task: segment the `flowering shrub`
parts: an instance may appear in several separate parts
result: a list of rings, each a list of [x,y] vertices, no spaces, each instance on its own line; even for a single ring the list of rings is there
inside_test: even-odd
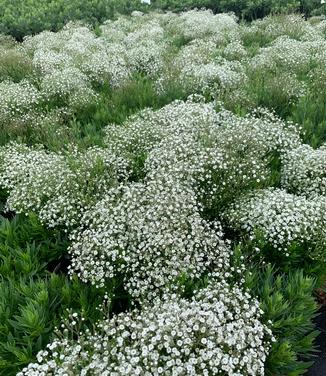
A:
[[[123,156],[130,161],[134,170],[139,167],[140,160],[144,163],[150,152],[166,137],[186,133],[203,134],[207,128],[218,128],[218,121],[219,117],[215,110],[212,103],[206,104],[202,102],[202,98],[199,98],[199,102],[190,98],[187,102],[180,101],[176,101],[168,105],[157,111],[146,109],[127,120],[123,126],[118,126],[114,124],[110,125],[106,128],[106,145],[113,153]]]
[[[270,189],[260,190],[253,192],[237,201],[226,211],[225,216],[230,225],[249,234],[254,238],[257,234],[257,230],[261,231],[265,239],[274,247],[281,250],[287,250],[287,247],[293,242],[303,243],[303,242],[315,244],[325,239],[325,231],[326,219],[325,214],[326,202],[323,197],[307,198],[290,194],[283,190],[268,188]]]
[[[88,332],[80,335],[77,341],[67,335],[59,336],[43,351],[38,354],[38,363],[31,364],[17,376],[35,376],[57,374],[76,374],[85,375],[90,372],[95,375],[149,375],[153,374],[176,375],[227,375],[231,376],[250,375],[260,375],[264,373],[264,364],[272,337],[270,329],[260,322],[262,313],[258,302],[237,286],[232,287],[225,283],[211,282],[208,287],[198,291],[190,301],[175,295],[167,295],[161,300],[156,300],[142,308],[142,312],[123,313],[99,323],[98,327],[94,333]],[[70,327],[77,326],[77,318],[73,317]]]
[[[237,87],[246,82],[247,77],[243,67],[240,62],[227,60],[218,55],[217,43],[212,39],[205,40],[199,39],[195,39],[182,48],[170,64],[166,65],[166,68],[157,80],[158,93],[164,93],[167,89],[173,80],[177,79],[180,83],[187,93],[200,93],[211,92],[216,87],[221,90],[238,88]]]
[[[104,149],[94,148],[81,152],[76,150],[66,153],[50,153],[40,148],[31,149],[23,145],[10,144],[0,150],[1,159],[0,178],[2,186],[10,191],[7,203],[8,209],[26,213],[33,211],[37,213],[42,221],[51,227],[59,225],[66,227],[70,227],[78,224],[83,212],[99,200],[109,186],[117,184],[119,180],[126,177],[126,165],[123,159],[116,157]]]
[[[161,176],[160,180],[155,180],[144,184],[140,183],[125,186],[108,191],[106,197],[91,210],[83,216],[81,228],[76,230],[72,236],[73,243],[70,249],[72,260],[71,268],[82,280],[91,282],[98,285],[104,285],[105,281],[122,273],[124,277],[124,283],[126,288],[134,297],[145,296],[149,298],[156,295],[159,290],[171,284],[178,277],[185,273],[196,279],[215,266],[222,274],[228,264],[229,250],[222,241],[222,234],[218,223],[210,224],[201,218],[200,211],[194,193],[186,186],[176,182],[168,176]]]
[[[291,15],[281,15],[277,17],[271,16],[261,19],[255,21],[250,24],[241,25],[241,35],[244,40],[248,42],[255,39],[260,40],[265,44],[269,43],[280,37],[286,36],[294,40],[299,40],[304,41],[317,39],[321,37],[322,35],[320,28],[321,25],[317,27],[308,22],[300,15],[289,14]]]
[[[27,81],[23,81],[19,83],[15,83],[7,81],[0,82],[0,99],[1,103],[0,114],[0,124],[4,125],[7,123],[13,122],[19,117],[23,117],[30,111],[37,106],[41,99],[40,93],[38,91],[31,83]]]
[[[253,58],[251,63],[252,67],[257,68],[275,69],[277,67],[281,67],[285,69],[289,69],[293,72],[307,71],[312,63],[323,64],[325,60],[325,52],[324,54],[326,43],[324,37],[316,38],[311,41],[300,41],[292,39],[286,36],[280,36],[270,46],[262,48],[259,54]]]
[[[325,145],[316,150],[308,145],[303,145],[286,153],[283,158],[282,171],[282,185],[291,192],[304,195],[308,197],[312,197],[320,195],[326,195],[326,183],[325,168],[326,152]]]
[[[125,52],[123,46],[114,44],[106,44],[102,38],[98,38],[90,29],[85,26],[71,23],[67,25],[59,33],[48,32],[44,32],[35,36],[26,38],[23,44],[23,48],[28,52],[33,54],[33,62],[36,68],[40,70],[43,74],[52,74],[56,72],[72,69],[78,69],[88,77],[96,81],[107,80],[114,85],[120,85],[128,78],[129,72],[124,58]],[[65,76],[64,72],[61,73]]]
[[[129,120],[125,126],[107,128],[107,142],[109,150],[130,160],[132,171],[138,170],[137,176],[145,176],[143,182],[126,185],[108,192],[107,196],[84,216],[81,227],[71,236],[74,241],[70,249],[72,256],[72,269],[84,280],[103,285],[106,280],[122,273],[125,277],[125,286],[133,296],[146,295],[166,286],[184,272],[198,279],[202,273],[217,265],[220,270],[225,269],[229,252],[221,242],[222,235],[217,226],[210,229],[209,223],[201,219],[202,207],[211,210],[222,206],[245,190],[265,180],[268,175],[268,155],[272,152],[280,152],[299,143],[298,135],[290,127],[287,131],[281,121],[268,114],[263,117],[239,119],[227,112],[215,113],[211,105],[189,101],[173,103],[156,112],[148,110]],[[143,160],[143,165],[139,166],[138,161]],[[140,166],[144,172],[139,173]]]
[[[246,172],[251,175],[250,170],[270,153],[276,152],[281,153],[299,146],[301,142],[298,130],[293,124],[286,124],[276,116],[262,109],[258,110],[251,116],[240,118],[227,111],[215,112],[213,103],[208,104],[203,102],[201,97],[190,97],[186,102],[176,101],[157,111],[146,110],[130,118],[123,126],[110,125],[106,129],[106,145],[111,151],[132,161],[134,169],[141,167],[140,160],[144,164],[150,153],[155,154],[155,147],[159,148],[158,157],[162,159],[161,163],[169,164],[171,169],[176,161],[170,162],[168,153],[163,150],[173,149],[175,142],[187,150],[184,159],[189,160],[189,152],[195,155],[202,149],[208,153],[214,149],[221,149],[226,154],[225,161],[231,158],[232,153],[237,159],[235,163],[245,164],[248,158],[248,164],[251,158],[255,159]],[[191,147],[186,147],[187,137],[194,141]],[[261,177],[262,173],[253,171],[253,175]],[[147,161],[147,170],[153,169]],[[196,158],[197,163],[201,163],[200,158]],[[193,146],[195,141],[198,146]],[[191,167],[189,165],[184,171]],[[189,164],[194,164],[194,160]],[[248,154],[244,153],[245,149]]]
[[[81,108],[86,105],[95,101],[96,101],[96,95],[90,86],[87,76],[78,69],[74,68],[65,68],[61,70],[55,70],[43,77],[41,84],[41,94],[48,100],[61,102],[68,106],[68,108]]]
[[[238,27],[236,16],[225,14],[219,14],[215,15],[210,11],[202,11],[194,10],[192,11],[184,12],[178,17],[171,21],[170,27],[172,28],[174,33],[179,36],[183,36],[187,40],[210,38],[216,43],[222,43],[233,35],[236,31]]]
[[[310,333],[315,306],[312,295],[313,287],[325,277],[325,185],[323,169],[325,146],[312,149],[325,141],[325,102],[326,22],[321,17],[305,20],[299,15],[273,16],[250,24],[240,23],[234,14],[216,14],[204,9],[177,13],[132,12],[131,16],[119,16],[93,28],[83,23],[71,22],[58,32],[47,31],[28,37],[21,43],[0,35],[0,235],[1,240],[0,279],[6,278],[0,312],[8,323],[0,337],[0,371],[9,376],[41,349],[51,334],[42,320],[41,309],[34,309],[34,305],[22,308],[23,313],[12,318],[10,286],[21,270],[27,270],[32,279],[30,291],[35,291],[34,280],[39,281],[40,264],[44,270],[41,278],[60,274],[62,298],[67,306],[66,284],[72,289],[83,284],[99,298],[104,292],[112,301],[112,319],[105,319],[102,305],[98,311],[102,321],[95,330],[86,329],[67,337],[70,329],[79,328],[76,317],[71,315],[72,327],[57,337],[47,350],[39,355],[39,362],[23,370],[21,375],[81,374],[202,375],[225,375],[300,374],[306,366],[296,358],[311,351],[315,333]],[[64,246],[46,248],[48,257],[38,260],[42,243],[16,250],[10,225],[1,226],[18,213],[29,214],[22,232],[35,231],[28,220],[35,218],[64,240]],[[48,302],[43,295],[56,287],[47,281],[35,302]],[[265,324],[268,318],[278,323],[272,328],[278,338],[275,344]],[[30,346],[26,334],[33,326],[40,339]],[[265,272],[253,273],[260,265],[276,261],[278,268],[268,267]],[[258,14],[263,14],[266,1],[254,0]],[[87,310],[89,296],[75,294]],[[17,294],[16,307],[27,288],[25,282]],[[248,13],[237,8],[238,15],[250,17]],[[279,10],[282,4],[277,0],[272,5]],[[245,286],[250,286],[251,296],[246,293]]]

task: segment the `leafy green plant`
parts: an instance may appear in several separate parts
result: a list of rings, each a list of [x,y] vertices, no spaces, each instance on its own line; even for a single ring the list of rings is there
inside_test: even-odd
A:
[[[88,23],[95,25],[115,16],[118,13],[130,13],[132,10],[144,8],[138,0],[112,0],[108,1],[102,0],[75,0],[68,2],[61,0],[29,0],[22,2],[19,0],[0,0],[0,33],[6,33],[11,35],[20,40],[27,35],[34,34],[44,30],[50,30],[55,31],[63,27],[68,21],[75,20],[82,20]]]
[[[252,20],[263,17],[272,13],[278,13],[301,12],[306,14],[307,16],[313,13],[320,14],[324,9],[321,5],[319,0],[292,0],[288,1],[276,0],[185,0],[181,1],[175,0],[154,0],[153,2],[155,7],[177,11],[193,8],[201,8],[205,7],[211,9],[215,12],[234,12],[239,17],[248,20]]]
[[[215,12],[235,12],[240,18],[244,18],[250,20],[265,16],[271,13],[277,13],[299,11],[307,15],[314,14],[324,14],[326,7],[321,5],[319,0],[293,0],[285,2],[281,0],[180,0],[153,0],[151,7],[141,4],[140,0],[75,0],[68,2],[61,0],[27,0],[23,2],[19,0],[0,0],[0,33],[4,33],[9,34],[20,40],[27,35],[34,34],[46,30],[56,31],[63,27],[68,21],[77,20],[81,20],[96,27],[100,23],[108,19],[113,18],[119,13],[124,14],[129,14],[134,10],[162,9],[166,10],[181,11],[193,8],[207,8],[211,9]]]
[[[305,373],[311,364],[312,355],[317,353],[314,350],[314,341],[319,332],[315,330],[313,320],[317,313],[317,305],[313,297],[313,293],[315,286],[315,279],[305,275],[301,270],[290,271],[289,273],[278,273],[270,265],[260,271],[252,271],[247,274],[246,285],[260,300],[265,319],[269,320],[273,323],[272,327],[273,333],[276,338],[276,342],[274,342],[266,364],[266,375],[272,375],[297,376]]]
[[[101,311],[97,309],[102,302],[104,295],[104,289],[100,290],[82,283],[78,278],[74,277],[70,280],[63,272],[66,268],[67,262],[65,255],[67,244],[66,236],[57,232],[44,229],[35,216],[31,215],[27,217],[18,215],[11,220],[0,217],[0,291],[0,375],[14,375],[23,366],[33,361],[37,352],[44,348],[49,341],[55,326],[60,324],[61,318],[65,317],[68,308],[83,314],[87,322],[91,324],[103,316]],[[107,287],[107,292],[113,291],[116,281],[112,281],[112,286]]]

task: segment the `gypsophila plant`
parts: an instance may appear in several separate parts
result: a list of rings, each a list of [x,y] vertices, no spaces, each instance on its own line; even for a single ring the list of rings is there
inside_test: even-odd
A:
[[[124,313],[103,321],[94,332],[89,331],[79,334],[77,341],[69,335],[69,329],[51,343],[46,350],[38,354],[38,363],[32,363],[17,376],[62,374],[101,375],[151,375],[155,374],[174,375],[226,375],[230,376],[251,375],[260,375],[264,373],[264,364],[273,338],[270,329],[260,321],[262,314],[258,301],[236,286],[232,287],[227,284],[212,281],[207,288],[197,291],[190,301],[175,295],[168,295],[143,307],[141,312]],[[70,324],[71,329],[78,323],[77,319]]]
[[[124,276],[124,284],[131,295],[135,297],[151,297],[157,295],[159,291],[170,285],[183,273],[188,273],[193,279],[216,267],[221,274],[228,267],[229,249],[223,241],[220,227],[218,223],[209,223],[202,219],[200,215],[201,209],[196,200],[196,195],[188,186],[177,182],[167,175],[155,180],[144,183],[135,183],[107,191],[106,197],[83,217],[81,228],[76,230],[71,236],[72,244],[70,248],[70,253],[72,257],[71,271],[76,273],[83,280],[101,286],[109,279],[121,274]]]
[[[0,32],[14,32],[21,42],[0,33],[0,285],[0,374],[11,376],[31,362],[21,375],[170,375],[300,375],[306,370],[313,347],[314,288],[325,284],[326,207],[324,170],[326,130],[326,20],[322,16],[310,18],[287,13],[296,9],[311,15],[319,0],[296,1],[266,0],[217,1],[209,0],[152,0],[150,5],[136,0],[86,0],[57,1],[25,0],[23,8],[18,0],[0,0]],[[68,326],[52,333],[61,316]],[[153,11],[151,9],[179,9],[180,13]],[[249,23],[243,21],[271,14],[266,18]],[[99,304],[104,296],[112,305]],[[89,326],[106,317],[94,329]],[[41,348],[37,364],[32,361]],[[80,310],[87,319],[79,321]],[[58,241],[52,242],[52,234],[58,235]],[[236,13],[218,13],[229,9]],[[277,340],[273,343],[270,328]]]
[[[30,111],[37,106],[41,99],[39,91],[28,81],[21,81],[20,83],[16,83],[8,81],[4,81],[0,83],[0,99],[1,103],[0,116],[0,124],[1,128],[8,126],[8,124],[13,123],[18,117],[23,119],[27,116],[29,111]]]
[[[7,209],[26,213],[33,211],[37,213],[42,221],[51,227],[58,226],[69,227],[78,225],[84,211],[91,207],[105,194],[105,190],[117,184],[127,176],[127,168],[124,160],[112,154],[105,149],[97,148],[91,148],[82,153],[75,148],[65,153],[48,152],[41,148],[31,149],[24,145],[10,144],[0,150],[1,157],[0,180],[2,186],[10,192],[7,202]]]
[[[293,150],[289,151],[283,156],[282,171],[282,185],[288,190],[294,193],[307,196],[309,198],[320,195],[326,195],[326,185],[325,164],[326,152],[325,145],[316,150],[308,145],[303,145]]]
[[[287,251],[287,247],[293,242],[315,244],[325,239],[325,208],[326,202],[323,197],[308,198],[291,194],[283,190],[270,188],[263,190],[259,190],[252,192],[236,201],[225,213],[225,217],[232,227],[248,233],[254,238],[257,230],[261,231],[264,236],[269,243],[276,248],[283,251]]]

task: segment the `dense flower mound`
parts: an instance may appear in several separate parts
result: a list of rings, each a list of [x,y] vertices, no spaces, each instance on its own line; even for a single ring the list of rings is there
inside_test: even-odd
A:
[[[303,243],[308,242],[315,243],[324,242],[326,234],[326,201],[324,197],[308,198],[294,195],[280,189],[269,188],[264,190],[258,190],[247,195],[236,201],[225,213],[225,217],[231,226],[247,233],[253,237],[257,236],[257,231],[259,231],[259,235],[263,234],[264,238],[274,247],[281,250],[287,250],[287,247],[293,242]]]
[[[199,38],[202,39],[209,38],[218,44],[226,41],[232,39],[232,36],[236,35],[238,28],[237,19],[234,15],[228,14],[218,14],[214,15],[212,11],[206,10],[201,11],[195,10],[182,13],[179,17],[174,18],[168,26],[172,29],[175,35],[182,36],[187,40],[191,40]]]
[[[35,36],[26,38],[22,47],[32,55],[34,66],[44,74],[49,74],[69,68],[74,68],[79,70],[95,80],[107,79],[114,85],[118,85],[125,81],[129,74],[124,58],[124,52],[119,45],[106,45],[102,39],[97,37],[88,27],[70,23],[62,31],[55,33],[46,31]]]
[[[297,72],[306,70],[312,63],[319,64],[325,64],[326,55],[325,52],[326,43],[325,38],[321,37],[310,41],[299,41],[285,36],[281,36],[274,41],[270,46],[261,49],[260,53],[252,60],[251,65],[257,68],[275,69],[275,67],[282,67]]]
[[[109,149],[116,154],[124,156],[134,164],[134,168],[140,168],[139,164],[144,163],[149,154],[162,140],[170,135],[185,135],[186,133],[197,134],[206,134],[210,128],[215,129],[219,127],[219,117],[214,108],[214,103],[203,103],[200,96],[197,102],[196,98],[189,98],[187,102],[180,101],[176,101],[168,105],[157,111],[146,109],[127,120],[123,126],[118,126],[114,124],[109,125],[106,129],[106,144]]]
[[[323,146],[316,150],[308,145],[303,145],[286,153],[283,158],[282,175],[282,185],[288,190],[294,193],[305,195],[311,197],[321,195],[326,195],[326,174],[325,170],[326,156],[326,147]]]
[[[4,126],[8,123],[14,123],[17,118],[22,118],[31,111],[39,104],[41,100],[41,96],[39,92],[30,82],[26,81],[22,81],[19,83],[15,83],[8,81],[0,82],[0,100],[1,104],[0,111],[0,126]]]
[[[135,297],[142,296],[150,297],[173,282],[185,272],[194,278],[199,277],[204,273],[215,268],[222,273],[227,270],[230,251],[223,241],[220,227],[218,223],[209,223],[202,219],[200,207],[197,203],[195,194],[190,188],[175,181],[167,175],[146,183],[136,183],[107,191],[107,196],[83,217],[81,228],[72,235],[73,245],[69,248],[72,256],[72,271],[76,272],[81,279],[99,285],[103,285],[105,281],[118,275],[123,274],[126,289]]]
[[[37,213],[42,221],[51,227],[59,225],[67,228],[78,224],[83,212],[102,198],[106,189],[111,186],[118,184],[119,180],[125,179],[127,175],[126,164],[124,160],[111,154],[107,150],[95,147],[82,152],[75,149],[69,152],[63,153],[48,152],[41,148],[30,148],[24,145],[10,144],[0,149],[0,157],[1,161],[0,172],[1,185],[10,192],[7,204],[8,209],[26,213],[33,211]]]
[[[223,54],[219,52],[217,43],[212,39],[203,40],[201,39],[195,39],[182,47],[171,63],[166,65],[161,75],[158,77],[156,85],[159,93],[164,93],[168,88],[172,81],[177,77],[177,81],[188,93],[212,93],[217,90],[232,90],[244,84],[247,79],[244,66],[238,61],[236,61],[238,56],[242,56],[243,52],[240,47],[227,45],[225,49]],[[226,48],[230,46],[229,50]]]
[[[94,333],[88,332],[79,335],[78,340],[74,340],[67,335],[59,337],[49,344],[47,350],[38,353],[38,363],[32,363],[17,376],[76,375],[157,375],[203,375],[252,376],[264,374],[264,363],[273,339],[269,328],[260,321],[262,313],[258,302],[236,285],[232,287],[225,283],[211,281],[208,287],[198,291],[190,301],[175,295],[168,295],[143,307],[141,312],[123,313],[99,323],[98,327]],[[73,320],[72,325],[77,323]]]
[[[145,168],[151,178],[158,181],[161,173],[168,174],[178,180],[188,181],[196,192],[199,200],[206,209],[215,209],[218,217],[221,205],[225,205],[247,189],[258,184],[266,184],[270,171],[268,165],[272,154],[281,154],[286,150],[296,147],[300,142],[297,130],[290,124],[286,125],[272,114],[262,112],[261,116],[255,115],[244,118],[239,118],[226,111],[220,111],[213,123],[201,124],[197,127],[195,123],[188,129],[189,123],[181,128],[175,129],[166,136],[162,140],[149,154],[145,164]],[[167,116],[156,112],[156,116],[161,115]],[[168,124],[163,120],[162,124]]]
[[[318,22],[315,26],[312,22],[308,22],[300,15],[288,14],[290,15],[284,15],[277,17],[270,16],[254,21],[249,25],[241,25],[241,31],[242,37],[247,38],[251,36],[268,37],[267,41],[272,41],[282,36],[287,36],[293,39],[305,41],[317,39],[323,37],[323,31],[326,25],[325,21]]]
[[[96,101],[96,94],[92,89],[88,77],[76,68],[68,67],[61,70],[55,70],[48,74],[44,75],[40,86],[42,96],[48,100],[52,100],[62,101],[69,108],[81,108],[89,103]]]
[[[130,160],[139,169],[144,163],[148,171],[154,170],[152,164],[156,163],[156,169],[165,164],[169,164],[168,168],[173,168],[174,162],[169,161],[169,153],[175,153],[170,157],[174,159],[177,152],[172,149],[178,145],[185,150],[179,153],[180,158],[189,159],[189,154],[199,152],[201,148],[208,153],[216,151],[216,155],[224,153],[226,160],[233,157],[239,165],[239,170],[241,174],[241,165],[252,161],[246,172],[251,175],[250,170],[258,177],[264,174],[254,170],[263,167],[255,166],[266,162],[266,157],[273,152],[281,154],[287,150],[298,147],[301,143],[298,128],[293,124],[285,123],[273,114],[263,109],[259,109],[251,115],[243,118],[235,116],[230,112],[223,110],[216,113],[214,103],[204,103],[201,97],[189,97],[186,102],[176,101],[157,111],[147,109],[129,119],[122,127],[112,124],[106,128],[106,143],[109,150]],[[155,155],[160,158],[161,162],[154,162]],[[201,158],[197,158],[197,163],[201,164]],[[193,144],[187,147],[187,140]],[[167,148],[165,153],[163,147]]]
[[[98,96],[98,91],[103,85],[115,88],[125,85],[137,74],[145,75],[152,80],[158,95],[164,95],[175,88],[187,94],[201,93],[214,98],[220,97],[234,105],[248,101],[252,109],[255,105],[255,99],[248,95],[251,80],[258,74],[273,73],[277,69],[279,73],[277,77],[266,77],[266,85],[276,89],[286,102],[294,103],[309,92],[307,85],[302,79],[302,73],[317,72],[310,77],[312,83],[318,83],[318,72],[322,72],[326,61],[325,22],[321,20],[309,23],[298,16],[280,18],[270,17],[249,25],[239,25],[232,14],[214,14],[209,11],[192,10],[179,15],[171,13],[162,14],[156,13],[144,14],[137,12],[131,17],[120,17],[116,20],[106,21],[96,32],[87,26],[76,23],[70,23],[57,33],[46,31],[34,36],[27,37],[21,45],[12,44],[7,48],[3,48],[2,60],[10,67],[10,59],[14,59],[13,72],[15,83],[6,80],[0,84],[0,98],[6,104],[0,112],[0,126],[23,128],[34,123],[41,111],[35,112],[35,107],[41,101],[43,108],[62,108],[71,116],[82,107],[94,104]],[[246,42],[258,34],[265,42],[255,51],[248,50]],[[24,80],[14,75],[23,68],[29,72]]]
[[[222,241],[222,234],[217,223],[206,222],[203,218],[203,210],[218,210],[214,217],[219,216],[220,206],[225,204],[256,184],[264,183],[269,174],[268,163],[272,152],[282,153],[286,149],[297,146],[300,140],[294,126],[287,126],[271,114],[266,113],[241,119],[226,111],[215,113],[212,104],[198,103],[190,100],[186,102],[175,102],[156,112],[147,110],[132,118],[123,126],[110,126],[106,129],[108,149],[114,154],[120,155],[131,162],[130,169],[139,171],[142,166],[141,181],[108,190],[105,198],[83,217],[81,226],[72,236],[73,243],[70,249],[72,260],[71,269],[84,280],[101,286],[110,278],[122,274],[128,291],[134,296],[150,296],[168,285],[185,272],[196,278],[213,268],[226,271],[230,252]]]

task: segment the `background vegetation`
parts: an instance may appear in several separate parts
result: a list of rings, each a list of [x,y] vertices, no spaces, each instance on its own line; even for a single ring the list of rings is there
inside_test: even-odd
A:
[[[63,0],[0,0],[0,33],[9,34],[21,41],[25,35],[35,34],[44,30],[49,30],[56,31],[63,27],[69,20],[81,20],[91,25],[95,26],[108,19],[112,19],[119,14],[129,14],[134,10],[140,10],[147,11],[151,9],[159,9],[176,11],[180,11],[193,8],[200,8],[204,7],[211,9],[215,12],[233,12],[240,18],[251,20],[266,16],[271,13],[298,12],[304,13],[307,17],[313,15],[326,14],[326,4],[321,5],[320,0],[290,0],[286,1],[282,0],[152,0],[152,6],[142,5],[140,0],[72,0],[68,2]]]

